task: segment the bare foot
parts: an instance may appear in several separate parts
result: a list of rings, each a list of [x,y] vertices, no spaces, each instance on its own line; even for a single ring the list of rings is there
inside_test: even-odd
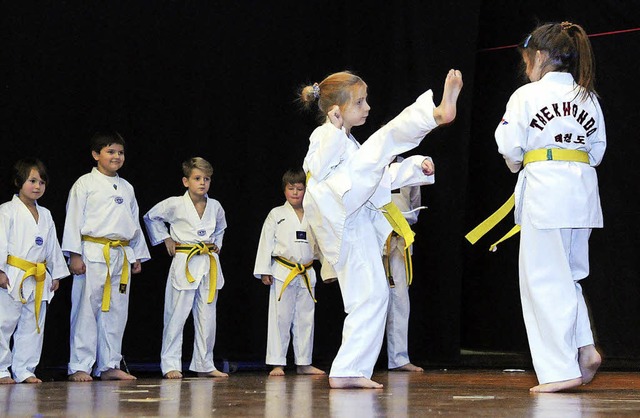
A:
[[[416,372],[424,372],[424,369],[418,366],[416,366],[411,363],[408,363],[404,365],[396,368],[388,369],[391,371]]]
[[[443,96],[440,104],[434,109],[433,114],[435,120],[438,125],[441,125],[450,123],[455,119],[457,111],[456,104],[459,95],[463,85],[462,75],[459,70],[450,69],[445,79]]]
[[[134,380],[138,379],[134,376],[119,369],[112,368],[105,371],[100,374],[100,379],[104,381],[111,380]]]
[[[31,376],[20,382],[23,383],[42,383],[42,380],[38,378],[35,376]]]
[[[530,392],[539,393],[549,393],[561,391],[574,388],[582,385],[582,378],[577,378],[564,381],[556,382],[552,382],[540,385],[530,388]]]
[[[311,365],[299,365],[301,366],[297,366],[297,374],[306,375],[323,375],[327,374],[323,371]]]
[[[168,379],[179,379],[183,378],[183,376],[181,372],[177,370],[172,370],[163,375],[163,378]]]
[[[274,366],[272,370],[270,371],[269,376],[284,376],[285,374],[283,366]]]
[[[74,382],[88,382],[93,380],[93,378],[87,373],[82,371],[78,371],[68,376],[68,380]]]
[[[0,379],[0,385],[5,384],[14,384],[17,382],[9,376],[1,378]]]
[[[228,377],[228,374],[217,370],[214,370],[210,372],[198,372],[197,375],[199,377],[215,378],[220,377]]]
[[[329,378],[329,383],[331,388],[336,389],[358,388],[365,389],[382,389],[383,385],[369,379],[362,377],[339,377],[337,378]]]
[[[588,345],[579,348],[579,352],[578,359],[580,369],[582,377],[582,383],[585,384],[589,383],[594,377],[601,363],[601,357],[593,345]]]

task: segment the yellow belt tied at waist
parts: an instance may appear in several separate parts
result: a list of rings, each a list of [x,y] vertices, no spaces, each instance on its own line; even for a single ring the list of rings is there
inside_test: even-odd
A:
[[[23,284],[26,279],[33,276],[36,282],[35,289],[34,304],[35,302],[35,316],[37,332],[40,333],[39,321],[43,294],[46,277],[46,262],[38,263],[33,263],[23,259],[10,255],[7,258],[7,264],[25,271],[20,283],[19,291],[20,299],[23,304],[27,303],[23,295]]]
[[[107,268],[107,273],[103,293],[102,304],[101,308],[102,312],[108,312],[110,309],[111,287],[110,258],[110,249],[114,247],[120,247],[123,251],[123,262],[122,271],[119,289],[119,293],[126,293],[129,277],[129,263],[126,254],[125,246],[129,246],[130,241],[126,240],[111,240],[107,238],[82,235],[82,240],[85,241],[101,244],[103,245],[103,253]]]
[[[289,274],[283,283],[278,299],[279,302],[283,293],[286,288],[295,277],[299,275],[302,275],[305,284],[314,302],[317,302],[313,295],[309,276],[307,270],[313,266],[313,262],[306,264],[294,263],[280,256],[273,257],[273,259],[279,264],[290,269],[291,270]]]
[[[217,263],[215,258],[213,255],[213,249],[216,248],[214,244],[206,244],[202,242],[195,244],[178,244],[175,248],[176,252],[184,253],[187,254],[186,267],[186,275],[187,279],[190,283],[194,283],[195,281],[189,270],[189,262],[195,255],[208,255],[210,263],[209,272],[209,291],[207,303],[212,303],[215,298],[217,283]]]
[[[386,243],[386,252],[383,257],[385,270],[390,287],[393,288],[395,287],[395,283],[392,274],[390,263],[391,254],[392,250],[391,245],[391,241],[394,234],[393,231],[388,237]],[[403,255],[404,260],[405,270],[407,281],[407,285],[411,285],[412,283],[413,276],[412,259],[410,251],[410,247],[405,247]]]
[[[530,163],[544,161],[571,161],[589,164],[589,157],[587,152],[576,150],[552,148],[554,149],[539,149],[530,151],[524,154],[523,167]],[[465,238],[473,245],[483,236],[508,215],[515,205],[515,196],[513,193],[508,200],[495,212],[484,221],[466,235]],[[520,231],[520,225],[515,225],[512,229],[499,240],[490,246],[490,251],[496,251],[497,245],[516,234]]]

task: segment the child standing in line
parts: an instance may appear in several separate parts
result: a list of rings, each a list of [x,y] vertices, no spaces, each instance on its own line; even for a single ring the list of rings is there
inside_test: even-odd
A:
[[[322,124],[311,134],[309,149],[304,161],[304,168],[309,177],[304,202],[305,214],[324,256],[335,267],[347,316],[344,323],[342,344],[331,368],[329,383],[332,388],[381,388],[382,385],[370,379],[381,348],[384,333],[389,293],[382,260],[382,248],[392,229],[412,240],[412,232],[396,206],[391,204],[391,189],[423,182],[428,169],[423,156],[413,156],[401,162],[389,165],[396,156],[416,147],[430,131],[440,125],[450,123],[455,118],[457,98],[462,87],[462,76],[458,70],[450,70],[445,80],[443,99],[438,107],[434,106],[431,90],[425,93],[413,104],[371,136],[364,144],[360,145],[351,134],[351,128],[365,124],[370,108],[367,102],[367,87],[362,79],[348,72],[333,73],[320,83],[305,87],[301,93],[301,101],[309,107],[317,100]]]
[[[411,283],[413,272],[411,257],[413,250],[413,246],[406,247],[404,238],[392,231],[386,242],[383,261],[385,265],[390,291],[386,325],[386,333],[388,368],[395,371],[424,372],[423,368],[417,366],[411,363],[408,354],[408,334],[410,307],[409,288]],[[421,193],[419,184],[413,186],[406,186],[392,192],[392,200],[403,214],[409,225],[417,223],[421,202]],[[425,173],[430,173],[423,184],[433,184],[435,180],[434,175],[435,169],[431,158],[427,157],[425,163],[428,167]],[[402,161],[400,156],[397,161]]]
[[[19,192],[10,201],[0,205],[0,384],[9,384],[18,382],[31,383],[40,383],[34,372],[40,360],[42,350],[47,307],[59,285],[59,279],[70,275],[57,238],[55,226],[50,211],[38,204],[37,200],[44,194],[48,180],[46,169],[42,162],[36,159],[21,159],[14,166],[13,182]],[[13,349],[10,351],[10,340],[13,335]]]
[[[120,369],[122,340],[128,316],[129,290],[129,275],[141,272],[141,263],[151,258],[140,226],[138,206],[132,185],[117,174],[125,162],[124,140],[117,132],[99,132],[94,135],[91,142],[92,155],[97,165],[91,172],[80,177],[71,188],[67,203],[67,212],[61,249],[69,259],[69,269],[74,276],[71,299],[70,360],[68,367],[69,381],[92,381],[91,374],[104,380],[134,380],[134,376]]]
[[[143,216],[152,245],[165,244],[168,254],[173,257],[165,289],[164,323],[161,356],[161,368],[164,379],[182,379],[182,355],[183,329],[190,312],[193,314],[195,334],[192,359],[189,369],[197,373],[198,377],[227,377],[228,375],[216,369],[213,358],[216,333],[216,307],[219,289],[224,286],[224,279],[220,265],[219,254],[227,225],[223,208],[217,200],[208,197],[213,169],[210,163],[197,156],[182,163],[183,174],[182,183],[187,190],[183,196],[170,197],[158,203]]]
[[[314,336],[315,293],[316,275],[312,265],[314,259],[318,258],[318,251],[315,240],[309,231],[302,204],[305,191],[305,173],[301,169],[286,171],[282,179],[282,186],[286,200],[285,204],[271,210],[263,225],[258,248],[254,270],[254,276],[270,287],[266,364],[272,365],[271,376],[284,376],[284,368],[291,334],[293,334],[293,347],[298,374],[325,374],[325,372],[311,365]]]
[[[589,39],[582,27],[571,22],[542,24],[527,36],[520,49],[530,83],[515,91],[507,104],[505,114],[495,133],[498,149],[512,172],[519,172],[515,193],[515,221],[521,228],[519,263],[520,289],[524,320],[534,365],[539,384],[529,390],[533,392],[557,392],[590,383],[602,360],[595,347],[587,308],[579,281],[589,275],[588,242],[592,228],[601,228],[603,224],[595,166],[601,162],[606,148],[606,136],[603,116],[594,87],[595,63]]]

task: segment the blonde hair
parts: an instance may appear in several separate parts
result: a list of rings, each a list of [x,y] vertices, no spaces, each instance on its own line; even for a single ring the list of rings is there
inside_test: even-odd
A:
[[[304,86],[301,90],[299,100],[306,109],[310,109],[317,99],[319,111],[318,120],[322,123],[326,118],[329,110],[333,105],[338,105],[342,112],[347,104],[349,104],[352,99],[354,91],[360,88],[366,88],[366,83],[358,76],[348,71],[342,71],[327,76],[322,82],[311,85]]]
[[[533,62],[537,50],[546,51],[549,55],[549,59],[542,65],[543,74],[549,71],[569,72],[573,75],[574,79],[583,89],[580,95],[583,100],[587,98],[592,94],[598,97],[595,87],[595,57],[587,34],[580,25],[565,21],[561,23],[548,23],[538,26],[525,40],[520,46],[521,53]]]
[[[187,160],[182,163],[182,167],[183,173],[186,178],[189,178],[191,174],[194,169],[198,169],[202,171],[206,176],[211,177],[213,173],[213,169],[211,164],[206,160],[200,157],[194,157]]]

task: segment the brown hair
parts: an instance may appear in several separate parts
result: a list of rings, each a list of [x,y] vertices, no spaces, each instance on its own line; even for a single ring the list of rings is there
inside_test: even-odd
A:
[[[366,83],[358,76],[348,71],[342,71],[327,76],[322,82],[311,85],[304,86],[301,90],[298,99],[306,109],[310,109],[317,99],[319,111],[318,119],[320,123],[324,122],[331,107],[337,104],[343,112],[345,106],[352,100],[353,92],[358,88],[366,88]]]
[[[595,88],[595,59],[588,36],[580,25],[565,21],[561,23],[548,23],[540,25],[519,45],[521,53],[527,56],[532,63],[537,50],[546,51],[549,55],[548,61],[542,64],[542,74],[552,71],[568,72],[572,74],[576,83],[584,89],[579,95],[583,100],[592,94],[597,95]]]
[[[306,175],[304,171],[300,168],[290,169],[285,172],[282,178],[282,188],[284,192],[288,184],[295,185],[296,183],[300,183],[306,186]]]
[[[213,173],[213,169],[211,164],[206,160],[200,157],[194,157],[187,160],[182,163],[182,167],[183,173],[186,178],[189,178],[191,174],[194,169],[198,169],[202,171],[206,176],[211,177]]]
[[[41,178],[48,186],[49,180],[46,168],[40,160],[35,158],[25,158],[17,161],[13,167],[13,182],[15,187],[20,190],[24,184],[29,178],[32,169],[36,170],[39,174]]]

